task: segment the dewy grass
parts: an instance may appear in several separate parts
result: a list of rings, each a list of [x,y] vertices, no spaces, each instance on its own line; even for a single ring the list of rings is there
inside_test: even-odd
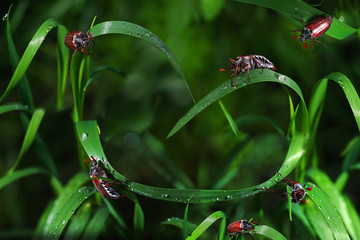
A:
[[[358,138],[353,141],[344,153],[345,161],[337,182],[332,182],[327,174],[318,168],[316,141],[324,109],[329,80],[335,81],[344,93],[358,128],[360,131],[360,101],[357,91],[349,78],[340,72],[333,72],[320,79],[314,86],[313,93],[308,102],[294,76],[258,69],[250,71],[250,84],[246,74],[238,75],[238,88],[233,90],[228,79],[211,90],[206,87],[204,96],[197,103],[191,91],[182,66],[165,42],[148,29],[134,23],[123,21],[104,21],[90,28],[89,32],[93,38],[106,37],[111,34],[134,37],[150,44],[155,50],[165,54],[167,59],[173,66],[194,103],[169,132],[166,141],[153,135],[151,128],[142,127],[142,133],[138,135],[140,145],[147,145],[142,150],[146,158],[141,162],[131,161],[135,150],[121,149],[116,154],[128,156],[129,166],[140,170],[155,162],[160,167],[144,178],[134,179],[126,176],[126,167],[123,174],[117,171],[116,161],[109,163],[107,155],[114,157],[101,141],[98,121],[105,132],[129,130],[124,126],[108,127],[114,118],[120,121],[124,116],[110,116],[109,121],[83,120],[93,109],[86,105],[86,95],[94,83],[93,77],[103,69],[110,69],[125,79],[132,74],[115,66],[108,65],[92,68],[90,57],[77,52],[68,66],[69,51],[63,43],[64,37],[69,30],[54,18],[44,21],[34,34],[20,59],[10,31],[9,16],[7,22],[7,38],[11,64],[15,71],[0,98],[0,114],[20,114],[25,130],[25,136],[18,150],[17,157],[0,180],[0,188],[6,195],[5,201],[15,195],[11,186],[26,177],[38,178],[42,188],[51,187],[54,193],[53,200],[45,199],[47,207],[43,209],[32,237],[36,239],[82,238],[100,236],[142,239],[156,233],[146,225],[155,221],[159,229],[163,230],[166,224],[182,229],[183,239],[215,238],[228,239],[226,228],[228,219],[251,219],[250,214],[256,214],[260,225],[255,227],[254,234],[274,239],[292,238],[298,231],[303,238],[342,239],[360,239],[360,219],[354,204],[344,192],[352,169],[359,169],[358,151],[354,150],[358,144]],[[69,74],[71,78],[73,106],[72,122],[76,128],[72,135],[76,140],[79,159],[64,157],[54,160],[50,153],[58,149],[47,148],[45,142],[40,136],[41,128],[52,120],[44,118],[45,110],[33,99],[32,80],[25,75],[48,34],[53,28],[57,28],[57,85],[56,110],[66,109],[66,82]],[[231,104],[225,104],[225,98],[235,94],[241,95],[249,87],[260,87],[270,84],[279,91],[281,85],[287,94],[283,101],[290,111],[288,115],[282,116],[287,124],[287,134],[278,122],[267,116],[241,115],[238,121],[234,120]],[[295,169],[298,179],[303,180],[307,175],[314,183],[306,183],[314,189],[309,192],[304,205],[294,205],[289,198],[289,221],[284,221],[281,210],[272,216],[262,207],[261,189],[275,186]],[[248,133],[241,129],[244,118],[253,123],[260,120],[271,125],[274,132],[283,142],[284,151],[279,162],[273,164],[268,162],[263,155],[247,159],[246,153],[254,151],[257,141]],[[78,165],[91,156],[102,161],[103,168],[114,180],[114,187],[128,197],[115,201],[102,198],[91,184],[88,172],[82,171]],[[291,0],[272,1],[238,0],[238,1],[272,9],[293,18],[300,19],[300,12],[306,19],[324,13],[305,3]],[[206,121],[200,118],[215,100],[219,102],[222,113],[217,117],[230,123],[224,134],[209,131],[205,122],[206,134],[200,143],[193,143],[192,139],[203,125],[196,121]],[[334,18],[334,22],[326,34],[338,40],[346,38],[357,30]],[[203,149],[202,143],[208,140],[214,149],[222,149],[225,160],[220,163],[213,160],[212,149]],[[163,187],[163,183],[159,181],[154,186],[143,182],[161,175],[171,187]],[[161,106],[158,95],[155,100],[149,97],[144,104],[150,108]],[[243,167],[245,177],[258,176],[256,180],[242,182],[238,176]],[[21,100],[5,102],[9,98],[18,86]],[[130,222],[128,212],[122,214],[123,206],[131,206],[132,226],[126,226]],[[187,163],[187,152],[198,152],[197,159]],[[71,162],[71,168],[64,174],[58,165]],[[41,160],[38,166],[36,161],[23,163],[25,157],[33,159],[34,155]],[[53,135],[50,139],[56,143],[69,140]],[[179,212],[169,213],[161,208],[166,205]],[[112,102],[101,108],[105,116],[107,107],[112,110]],[[178,144],[176,140],[183,136],[188,144]],[[274,148],[274,144],[267,142],[260,147]],[[222,139],[231,129],[233,133],[231,138]],[[168,232],[157,230],[159,239]],[[132,98],[128,96],[125,105],[131,105]],[[257,164],[273,170],[264,169],[257,170]],[[279,227],[279,220],[290,231]],[[191,171],[198,173],[196,177],[189,176]],[[260,130],[259,135],[264,136],[268,132]],[[17,198],[12,205],[21,204]],[[22,190],[20,183],[14,190]],[[132,113],[133,107],[129,107],[127,112]],[[4,124],[2,131],[9,131]],[[161,84],[153,88],[163,89]],[[169,147],[171,140],[177,143]],[[65,154],[71,150],[61,149]],[[148,97],[148,92],[139,95]],[[314,167],[308,171],[309,163]],[[157,109],[160,117],[162,109]],[[133,118],[142,119],[142,115]],[[175,216],[184,216],[183,220]],[[219,134],[218,138],[210,135]],[[44,176],[50,181],[43,181]],[[178,236],[182,231],[175,231]],[[32,148],[36,154],[31,155]],[[148,210],[156,204],[156,208]]]

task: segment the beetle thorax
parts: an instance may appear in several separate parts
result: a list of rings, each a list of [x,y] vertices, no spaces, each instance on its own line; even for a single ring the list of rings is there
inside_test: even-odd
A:
[[[73,36],[73,42],[75,46],[75,47],[80,49],[83,48],[88,47],[90,43],[89,38],[88,36],[81,32],[79,32],[79,34]]]

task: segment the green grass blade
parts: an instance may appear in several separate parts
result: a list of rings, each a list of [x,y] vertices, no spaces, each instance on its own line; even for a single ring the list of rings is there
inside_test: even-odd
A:
[[[317,205],[315,205],[313,201],[307,201],[305,210],[308,219],[312,225],[314,230],[316,233],[319,239],[326,240],[330,240],[334,239],[334,236],[327,222],[324,217],[323,217],[321,212]]]
[[[69,220],[73,215],[78,207],[90,196],[96,192],[93,187],[80,187],[89,180],[88,174],[84,173],[79,173],[72,178],[64,188],[60,194],[55,201],[46,221],[46,224],[43,226],[39,237],[42,239],[59,239],[66,225]]]
[[[184,214],[183,229],[183,239],[186,239],[188,236],[188,213],[190,201],[192,197],[192,195],[187,202]]]
[[[168,135],[167,138],[171,137],[173,135],[183,127],[187,123],[198,114],[215,101],[219,100],[224,96],[243,87],[247,86],[248,79],[246,74],[242,74],[239,78],[238,85],[237,89],[233,89],[230,85],[230,81],[226,81],[195,104],[176,124]],[[249,85],[264,82],[275,82],[286,85],[295,91],[299,97],[303,100],[302,92],[297,84],[291,79],[281,74],[265,69],[264,68],[263,74],[261,69],[255,69],[250,72],[250,78],[251,80]]]
[[[67,76],[68,74],[68,65],[67,65],[69,58],[69,51],[65,44],[64,43],[65,36],[68,32],[67,28],[65,26],[61,25],[58,27],[57,36],[57,70],[58,74],[57,85],[57,109],[61,109],[63,106],[63,101],[65,92]]]
[[[231,128],[235,135],[236,136],[241,133],[239,131],[239,130],[234,120],[220,99],[218,102],[224,114],[228,121]]]
[[[327,223],[328,224],[335,239],[343,240],[350,239],[342,218],[341,217],[335,206],[326,194],[318,187],[314,184],[310,183],[308,183],[304,186],[307,188],[312,187],[312,189],[308,194],[309,198],[310,197],[322,214]],[[305,206],[306,208],[306,203]]]
[[[0,106],[0,114],[1,114],[13,111],[26,111],[30,112],[29,108],[22,104],[23,103],[12,102],[10,103],[6,103]]]
[[[88,224],[91,216],[91,210],[92,212],[91,205],[89,204],[83,204],[72,217],[68,227],[64,236],[64,240],[66,240],[79,239],[79,238]]]
[[[14,71],[19,63],[19,57],[11,34],[10,25],[10,12],[12,5],[11,5],[8,11],[7,26],[6,32],[7,36],[8,45],[10,57],[11,64]],[[19,86],[20,95],[23,101],[28,107],[32,112],[34,109],[33,99],[31,90],[27,79],[25,75],[20,79]]]
[[[161,236],[162,231],[165,226],[170,225],[176,227],[180,229],[183,229],[184,220],[179,218],[170,218],[160,223],[156,231],[156,236],[158,236],[154,239],[162,239]],[[192,231],[194,231],[197,226],[194,224],[188,221],[188,225],[187,234],[189,234],[190,235]]]
[[[254,195],[260,192],[259,188],[264,187],[271,187],[281,180],[280,176],[277,174],[264,183],[249,188],[233,190],[213,190],[191,189],[184,189],[162,188],[149,186],[134,182],[128,179],[126,181],[123,187],[132,192],[145,196],[166,201],[181,202],[186,202],[193,195],[191,202],[193,203],[216,202],[240,199]],[[305,152],[304,148],[307,140],[307,111],[305,105],[301,104],[297,115],[298,121],[296,134],[292,137],[289,149],[284,162],[279,171],[285,178],[296,166],[300,159],[304,156]],[[76,124],[77,133],[80,139],[80,141],[87,155],[107,161],[100,142],[96,121],[81,121]],[[115,171],[113,176],[121,182],[124,181],[125,177],[119,173]],[[108,161],[104,168],[107,168],[108,172],[113,172],[114,169]]]
[[[134,216],[134,231],[135,239],[143,239],[144,225],[145,220],[144,219],[144,214],[142,209],[141,206],[137,200],[135,201]]]
[[[199,238],[213,223],[220,219],[222,219],[226,221],[226,216],[222,211],[218,211],[213,213],[209,216],[192,232],[190,236],[185,239],[190,240],[194,240]]]
[[[153,33],[146,29],[140,26],[129,22],[121,21],[109,21],[105,22],[96,25],[90,30],[91,34],[95,37],[108,34],[121,34],[136,37],[141,39],[150,43],[156,47],[161,51],[167,55],[173,65],[180,75],[184,82],[195,104],[195,100],[193,96],[182,68],[171,51],[163,41]]]
[[[43,109],[36,109],[31,119],[26,132],[20,151],[16,161],[13,167],[9,170],[8,174],[12,174],[15,169],[19,163],[24,154],[27,152],[33,142],[34,139],[37,133],[37,131],[39,127],[45,112]]]
[[[345,156],[342,167],[343,171],[346,171],[350,169],[355,163],[359,161],[360,151],[360,136],[358,136],[356,137],[350,141],[346,148],[342,153],[342,156]]]
[[[343,221],[351,236],[355,239],[359,238],[360,236],[355,236],[355,234],[356,230],[355,230],[347,210],[347,206],[345,201],[343,197],[339,191],[337,190],[336,186],[327,175],[323,172],[316,168],[311,168],[307,173],[310,178],[325,192],[326,192],[333,205],[336,206],[337,210],[342,218],[342,222]]]
[[[0,178],[0,189],[1,189],[11,183],[21,178],[22,178],[35,174],[41,174],[46,173],[43,168],[31,167],[33,168],[29,168],[18,170],[14,172],[10,175],[6,175]]]
[[[349,216],[349,220],[351,223],[352,227],[354,231],[353,233],[350,232],[352,239],[360,239],[360,218],[359,214],[354,205],[351,201],[347,196],[344,196],[343,199],[346,205],[348,214]]]
[[[237,1],[245,3],[253,4],[264,7],[269,8],[288,15],[292,17],[300,20],[302,19],[301,15],[303,15],[305,22],[315,16],[325,14],[325,13],[317,9],[312,7],[304,2],[300,1],[292,0],[265,0],[267,1],[261,0],[235,0]],[[359,30],[353,28],[333,17],[333,22],[330,27],[326,34],[330,36],[340,40],[345,38]],[[296,13],[302,14],[300,15]]]
[[[286,240],[286,238],[279,232],[272,228],[265,225],[261,225],[259,226],[255,226],[255,234],[260,235],[261,235],[270,239],[279,240]]]
[[[292,209],[293,212],[295,217],[294,216],[294,220],[295,228],[298,230],[296,231],[299,235],[299,239],[315,240],[316,239],[314,230],[313,229],[309,221],[304,212],[302,207],[298,204],[293,204]]]
[[[108,209],[105,207],[101,207],[97,209],[95,214],[92,218],[87,227],[81,239],[86,240],[93,240],[98,239],[98,237],[100,233],[106,226],[106,221],[108,217],[109,213]]]
[[[104,198],[102,198],[102,199],[107,207],[109,211],[109,212],[116,221],[119,227],[125,230],[126,229],[127,229],[126,223],[122,216],[116,210],[112,205],[108,199]],[[125,235],[124,236],[125,238]]]
[[[19,82],[23,76],[34,57],[49,31],[53,28],[59,25],[60,24],[56,21],[52,19],[48,19],[42,24],[34,35],[32,39],[28,45],[10,81],[5,91],[1,97],[0,100],[1,102],[6,97]]]
[[[107,70],[116,74],[122,77],[126,76],[126,73],[119,68],[118,68],[111,66],[100,66],[92,71],[89,78],[86,83],[83,89],[84,93],[89,86],[94,80],[95,76],[102,71]]]

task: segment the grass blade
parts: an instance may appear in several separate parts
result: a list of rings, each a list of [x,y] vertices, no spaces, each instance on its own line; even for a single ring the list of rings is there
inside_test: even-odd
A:
[[[96,25],[90,30],[94,37],[109,34],[120,34],[127,35],[139,38],[150,43],[167,55],[173,65],[180,75],[184,82],[194,103],[196,102],[192,94],[185,75],[182,68],[176,59],[174,55],[164,42],[158,37],[147,29],[135,24],[129,22],[119,21],[108,21]]]
[[[90,196],[96,192],[93,187],[80,187],[89,180],[88,174],[81,173],[74,176],[63,189],[62,191],[55,201],[49,213],[46,221],[44,226],[40,226],[41,231],[39,236],[36,237],[43,239],[59,239],[67,223],[74,213],[77,208]]]
[[[37,131],[39,127],[45,112],[43,109],[37,109],[34,113],[31,119],[26,132],[20,151],[16,161],[13,167],[9,170],[8,174],[12,174],[15,169],[19,163],[24,154],[25,154],[31,145],[37,133]]]
[[[194,240],[199,238],[213,223],[220,219],[222,219],[222,221],[226,221],[226,216],[222,211],[218,211],[213,213],[209,216],[192,232],[190,236],[185,239],[190,240]]]
[[[58,110],[62,108],[63,106],[63,102],[65,91],[67,77],[68,71],[68,67],[67,63],[69,58],[69,51],[65,44],[64,43],[65,36],[68,32],[67,28],[65,26],[61,25],[58,27],[57,38],[57,70],[58,74],[57,85],[57,108]]]
[[[220,99],[218,102],[220,106],[224,113],[224,114],[228,121],[231,128],[235,135],[236,137],[239,133],[240,134],[239,130],[234,120]]]
[[[81,239],[87,240],[98,239],[98,237],[100,233],[106,226],[105,224],[108,217],[109,213],[108,209],[105,207],[101,207],[97,209],[95,214],[92,218],[87,227]]]
[[[79,239],[79,238],[84,230],[87,226],[89,222],[91,215],[91,205],[89,204],[85,204],[80,207],[80,208],[74,215],[71,219],[70,223],[65,234],[64,239],[64,240]]]
[[[328,224],[335,239],[343,240],[350,239],[350,238],[346,229],[344,223],[335,206],[324,192],[318,187],[314,184],[310,183],[308,183],[304,186],[307,188],[312,187],[312,189],[310,193],[309,191],[309,196],[315,204],[322,214],[327,223]]]
[[[272,228],[265,225],[261,225],[259,226],[255,226],[255,234],[261,235],[270,239],[279,240],[286,240],[286,238],[279,232]]]
[[[29,176],[35,174],[39,174],[46,173],[43,169],[35,167],[31,168],[28,168],[19,170],[14,172],[10,175],[6,175],[1,178],[0,179],[0,189],[1,189],[11,183],[21,178]]]
[[[176,124],[170,132],[167,137],[168,139],[177,132],[193,118],[211,104],[215,101],[220,99],[228,94],[241,88],[247,86],[248,79],[246,73],[239,76],[238,86],[235,90],[231,88],[230,81],[226,81],[195,104]],[[280,74],[266,69],[265,68],[262,74],[260,69],[256,69],[251,71],[250,76],[251,81],[250,81],[249,85],[264,82],[275,82],[286,85],[295,91],[302,100],[303,100],[302,92],[297,84],[291,79],[286,76]]]
[[[28,45],[10,81],[5,91],[1,97],[0,98],[0,103],[6,97],[19,82],[23,76],[31,62],[38,50],[40,46],[51,29],[59,25],[60,24],[56,21],[52,19],[48,19],[42,24],[34,35],[32,39]]]

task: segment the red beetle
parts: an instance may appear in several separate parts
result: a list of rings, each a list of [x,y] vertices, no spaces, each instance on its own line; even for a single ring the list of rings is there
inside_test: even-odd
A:
[[[307,193],[306,190],[311,191],[312,189],[312,187],[304,189],[302,185],[298,182],[296,182],[286,178],[282,178],[287,181],[287,185],[291,187],[291,201],[295,203],[297,203],[301,202],[305,203],[304,199]],[[286,188],[282,190],[278,191],[273,190],[269,188],[261,188],[272,192],[280,194],[283,199],[288,199],[289,196]],[[282,177],[283,176],[279,173],[276,174],[278,174]]]
[[[111,181],[103,179],[99,179],[101,178],[105,178],[107,179],[108,177],[105,171],[100,168],[102,168],[98,163],[96,159],[92,156],[91,155],[92,161],[91,159],[91,163],[86,159],[83,160],[90,164],[91,164],[90,173],[90,177],[93,178],[92,180],[99,193],[106,198],[117,199],[118,199],[125,196],[124,195],[120,195],[115,189],[113,185],[118,183],[111,183]]]
[[[229,235],[233,235],[243,234],[247,232],[248,233],[252,235],[255,235],[253,234],[255,227],[254,229],[254,224],[258,224],[257,223],[256,221],[252,223],[251,224],[252,219],[248,221],[246,220],[240,220],[232,223],[228,225],[227,230]]]
[[[269,69],[274,71],[278,71],[277,70],[273,63],[263,56],[259,55],[249,55],[245,56],[239,56],[234,60],[235,59],[230,59],[229,70],[234,72],[231,76],[231,85],[234,90],[236,87],[236,81],[235,79],[235,84],[233,86],[233,77],[242,73],[243,72],[247,71],[248,81],[248,85],[249,83],[249,70],[261,68],[262,69]],[[226,69],[220,69],[220,71],[226,71]]]
[[[83,32],[75,30],[66,34],[65,39],[65,44],[69,49],[74,50],[74,52],[70,58],[68,63],[68,65],[71,59],[79,49],[83,54],[91,54],[84,49],[90,45],[90,40],[94,43],[94,47],[95,47],[95,43],[90,33],[86,33],[86,31]]]
[[[305,42],[306,40],[310,40],[311,42],[311,49],[313,46],[313,40],[322,44],[326,46],[325,44],[320,41],[315,39],[321,37],[330,27],[333,20],[334,19],[330,16],[320,15],[321,16],[317,16],[310,20],[310,21],[306,26],[304,20],[302,19],[304,27],[303,31],[299,30],[293,30],[295,33],[295,31],[303,33],[299,36],[295,36],[292,38],[299,38],[300,42]],[[305,43],[304,43],[304,48],[308,49],[307,48],[307,44]]]

